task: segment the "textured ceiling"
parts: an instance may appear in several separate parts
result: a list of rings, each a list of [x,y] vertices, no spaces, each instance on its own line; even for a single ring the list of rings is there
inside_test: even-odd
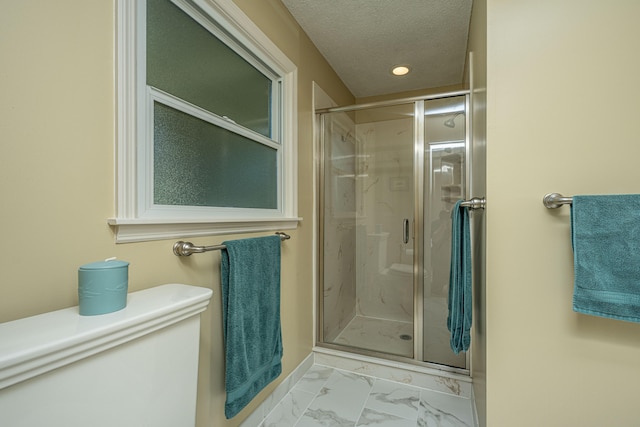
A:
[[[469,24],[472,5],[472,0],[281,0],[356,98],[459,84],[463,82]],[[399,64],[408,65],[412,70],[407,76],[394,77],[390,71],[393,66]]]

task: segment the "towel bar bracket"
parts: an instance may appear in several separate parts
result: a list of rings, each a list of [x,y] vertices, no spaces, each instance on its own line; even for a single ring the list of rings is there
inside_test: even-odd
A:
[[[468,200],[463,201],[460,206],[467,207],[472,210],[481,209],[485,209],[486,205],[486,200],[483,196],[482,198],[475,197]]]
[[[572,204],[572,197],[566,197],[559,193],[548,193],[543,198],[543,203],[546,208],[551,209],[555,209],[560,207],[566,204]]]
[[[225,249],[227,247],[223,244],[207,246],[196,246],[189,242],[181,241],[177,241],[173,246],[173,251],[174,255],[179,256],[189,256],[195,253],[202,253],[210,251]],[[280,240],[286,240],[290,239],[290,235],[283,232],[276,232],[275,234],[280,236]]]

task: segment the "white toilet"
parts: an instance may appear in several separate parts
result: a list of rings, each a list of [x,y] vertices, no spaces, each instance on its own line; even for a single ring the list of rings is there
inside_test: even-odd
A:
[[[200,318],[198,314],[205,310],[212,293],[210,289],[178,284],[169,284],[129,294],[126,308],[117,312],[95,316],[80,316],[77,307],[57,311],[0,324],[0,425],[6,427],[144,427],[185,427],[194,425],[197,385]]]

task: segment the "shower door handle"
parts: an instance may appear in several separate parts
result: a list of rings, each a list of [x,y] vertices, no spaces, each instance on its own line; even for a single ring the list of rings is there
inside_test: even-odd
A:
[[[409,242],[409,219],[405,218],[403,221],[403,243],[406,244]]]

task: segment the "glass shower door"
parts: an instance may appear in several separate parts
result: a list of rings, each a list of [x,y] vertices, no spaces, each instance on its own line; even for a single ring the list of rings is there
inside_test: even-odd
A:
[[[414,304],[413,259],[414,171],[414,103],[323,115],[323,193],[321,197],[324,202],[321,234],[322,268],[321,336],[323,342],[371,352],[382,353],[411,358],[413,354],[413,308]]]
[[[467,143],[466,96],[425,101],[424,204],[424,277],[423,326],[424,330],[423,353],[423,360],[452,367],[466,369],[466,353],[454,354],[449,345],[450,334],[447,328],[450,256],[451,248],[451,212],[456,201],[465,197],[466,191],[466,151]]]
[[[321,218],[320,223],[321,285],[319,337],[323,346],[397,360],[410,359],[462,371],[467,371],[468,357],[463,353],[456,355],[450,348],[447,326],[451,237],[451,212],[455,202],[467,196],[468,122],[468,96],[462,95],[383,106],[326,113],[322,114]]]

